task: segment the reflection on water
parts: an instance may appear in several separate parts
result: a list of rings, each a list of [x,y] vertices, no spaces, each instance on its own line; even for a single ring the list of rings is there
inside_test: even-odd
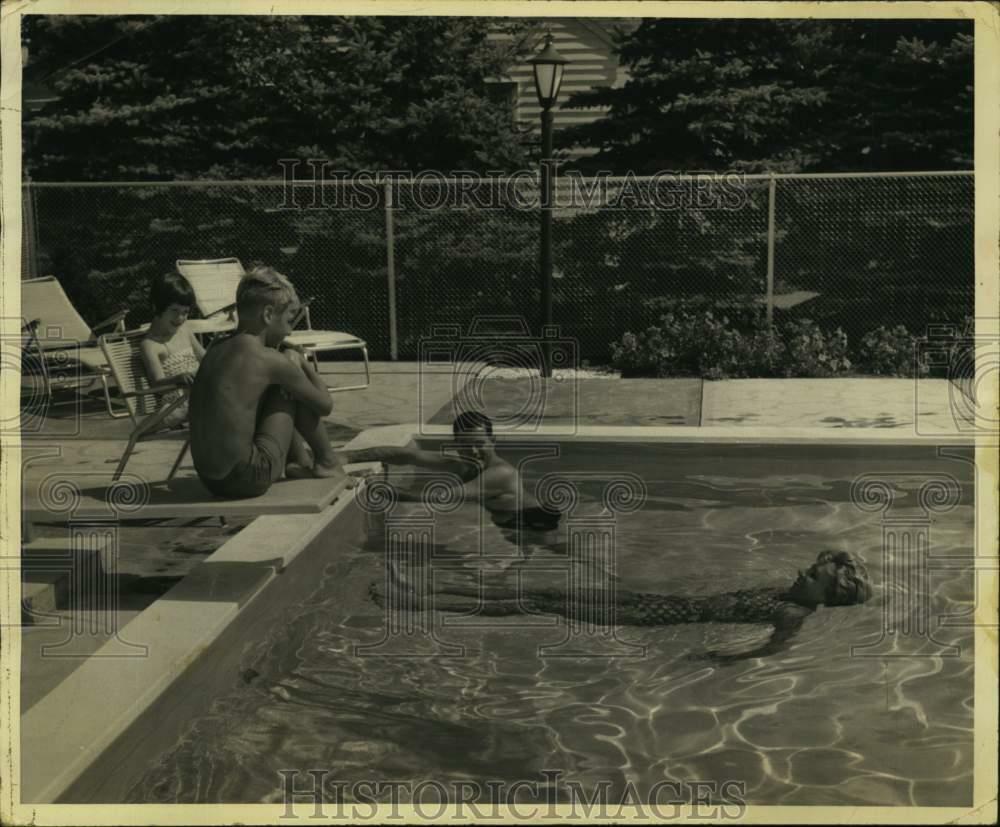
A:
[[[692,657],[709,649],[746,650],[768,638],[768,627],[714,624],[620,630],[621,639],[646,646],[645,657],[624,659],[545,657],[537,649],[562,639],[564,627],[526,626],[521,617],[494,619],[487,625],[441,628],[442,639],[465,647],[464,657],[357,657],[355,647],[384,639],[384,612],[366,597],[368,584],[383,578],[384,524],[374,518],[366,543],[335,548],[338,561],[325,571],[309,601],[288,609],[268,638],[254,645],[227,695],[219,697],[130,792],[130,802],[280,802],[280,769],[323,769],[339,781],[537,781],[547,769],[592,789],[601,782],[647,790],[660,781],[732,780],[745,783],[747,802],[757,804],[958,806],[972,801],[972,630],[960,623],[934,631],[936,641],[959,647],[957,656],[940,656],[935,642],[923,640],[899,657],[852,657],[850,649],[878,643],[890,589],[883,580],[881,516],[857,509],[849,500],[850,474],[803,454],[800,473],[769,474],[759,457],[730,463],[729,470],[650,466],[648,504],[616,521],[617,574],[620,588],[688,595],[786,583],[823,548],[846,549],[867,559],[877,597],[866,606],[818,610],[782,653],[719,665]],[[517,566],[538,577],[537,568],[566,566],[565,536],[534,537],[518,548],[472,506],[465,506],[435,522],[435,546],[457,578],[486,568],[490,578]],[[914,613],[926,597],[932,618],[970,613],[975,596],[972,568],[958,565],[920,579],[905,571],[897,583],[926,583],[926,595],[904,594]],[[951,512],[934,516],[930,552],[936,557],[973,555],[971,490]],[[585,490],[580,513],[600,515],[599,495]],[[918,506],[903,499],[896,516]]]

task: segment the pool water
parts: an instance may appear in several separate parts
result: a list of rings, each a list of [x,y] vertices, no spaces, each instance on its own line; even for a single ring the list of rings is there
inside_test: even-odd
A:
[[[933,629],[939,617],[968,615],[974,606],[973,552],[972,450],[941,458],[933,448],[575,444],[561,445],[560,456],[525,466],[528,487],[553,472],[573,479],[580,497],[572,519],[607,519],[601,492],[625,469],[642,480],[646,492],[639,510],[614,515],[615,560],[566,554],[569,519],[555,535],[531,537],[519,545],[468,504],[434,518],[434,556],[421,564],[473,584],[480,570],[491,583],[520,567],[528,584],[561,575],[570,564],[615,581],[619,589],[686,595],[786,584],[824,548],[848,550],[866,559],[876,596],[864,606],[819,609],[780,653],[720,664],[698,657],[708,650],[746,651],[768,639],[768,626],[718,623],[618,630],[619,640],[646,647],[643,655],[624,658],[568,657],[538,648],[564,639],[566,625],[526,625],[524,617],[478,619],[479,625],[443,626],[445,614],[431,615],[443,644],[464,646],[463,655],[433,654],[433,643],[396,648],[415,657],[357,655],[356,649],[385,639],[387,616],[368,596],[368,586],[385,578],[386,515],[368,515],[368,531],[356,541],[324,537],[330,560],[307,601],[286,608],[265,638],[246,642],[240,674],[233,674],[229,691],[213,699],[128,793],[129,802],[281,802],[283,770],[321,769],[339,781],[544,781],[546,771],[591,791],[609,781],[611,796],[630,784],[642,794],[659,781],[741,783],[749,804],[958,806],[972,803],[973,634],[960,619],[926,637],[880,642],[887,605],[911,619],[928,604]],[[955,563],[921,577],[914,562],[888,576],[883,571],[883,515],[852,503],[851,483],[862,473],[884,476],[897,498],[891,515],[919,523],[918,487],[928,477],[951,477],[961,486],[958,504],[931,517],[930,554]],[[421,505],[399,503],[388,520],[419,516]],[[395,572],[402,579],[428,576],[412,561]],[[880,656],[856,656],[865,645]],[[939,643],[958,648],[944,655]]]

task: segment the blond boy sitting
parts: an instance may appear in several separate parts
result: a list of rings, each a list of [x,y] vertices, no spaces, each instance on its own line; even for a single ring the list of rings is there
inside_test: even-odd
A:
[[[324,383],[299,350],[281,345],[292,329],[300,305],[295,289],[286,277],[269,267],[251,269],[237,289],[238,327],[233,334],[209,347],[190,393],[191,454],[200,480],[215,495],[232,499],[262,496],[281,476],[345,477],[344,472],[327,438],[323,418],[332,411],[332,399]],[[302,439],[312,450],[310,458],[301,445]]]

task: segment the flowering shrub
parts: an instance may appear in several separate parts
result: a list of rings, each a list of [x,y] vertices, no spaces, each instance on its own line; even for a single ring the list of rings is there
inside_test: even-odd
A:
[[[784,366],[785,376],[810,377],[828,377],[846,373],[853,365],[848,358],[848,347],[847,336],[839,327],[831,333],[826,333],[810,320],[805,319],[787,324],[783,332],[787,349],[787,355]]]
[[[928,368],[924,360],[916,361],[920,339],[912,335],[903,325],[890,329],[882,326],[866,334],[862,339],[858,353],[858,358],[862,371],[876,375],[908,377],[927,375]]]
[[[852,372],[883,376],[908,377],[927,375],[931,370],[924,359],[915,360],[925,340],[912,334],[902,325],[889,329],[883,326],[866,333],[854,351],[850,351],[846,334],[839,328],[827,332],[808,319],[790,322],[780,327],[771,327],[761,313],[749,311],[740,315],[735,325],[728,315],[718,315],[712,310],[677,307],[665,313],[656,325],[639,334],[625,333],[620,342],[611,343],[612,363],[624,377],[699,376],[708,379],[748,377],[833,377]],[[948,364],[955,363],[970,336],[956,328],[950,339],[939,337],[950,354]],[[970,318],[963,330],[972,330]]]
[[[773,377],[783,375],[787,351],[787,347],[779,334],[772,330],[766,329],[754,334],[749,340],[747,349],[746,376],[753,377]]]
[[[686,336],[691,360],[695,366],[698,374],[707,378],[721,378],[743,375],[743,365],[745,358],[746,340],[739,331],[732,328],[727,317],[718,318],[710,311],[703,314],[694,315],[678,321]]]
[[[752,322],[760,329],[745,333],[735,328],[726,316],[716,316],[714,312],[677,309],[663,315],[658,326],[651,327],[641,334],[625,333],[620,342],[611,343],[613,365],[621,371],[623,377],[695,375],[715,379],[732,377],[780,375],[785,348],[780,338],[760,323]]]
[[[621,341],[611,345],[613,365],[621,371],[623,377],[650,376],[701,375],[705,372],[721,373],[734,365],[734,350],[737,346],[739,334],[729,329],[725,319],[716,319],[712,313],[695,313],[679,310],[663,315],[658,326],[653,326],[639,334],[625,333]]]
[[[649,328],[645,333],[635,334],[628,332],[624,334],[620,343],[616,342],[611,343],[612,355],[612,364],[620,371],[623,378],[646,376],[661,376],[661,366],[667,366],[671,361],[671,352],[663,347],[663,337],[660,329],[654,326]]]
[[[694,375],[710,379],[789,376],[822,377],[841,375],[852,368],[846,335],[839,329],[826,333],[810,320],[789,323],[779,330],[772,329],[761,314],[747,315],[741,331],[725,316],[717,316],[711,311],[694,311],[678,309],[664,314],[658,326],[653,326],[640,334],[625,333],[620,341],[611,344],[613,365],[625,376],[675,376]]]

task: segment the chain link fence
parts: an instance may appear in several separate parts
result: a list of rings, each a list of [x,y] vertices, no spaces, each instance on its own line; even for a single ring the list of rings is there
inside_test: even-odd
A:
[[[418,357],[420,339],[440,324],[467,326],[476,316],[521,315],[535,331],[540,314],[538,197],[534,177],[472,181],[433,179],[390,182],[299,182],[41,183],[25,184],[25,276],[55,274],[84,317],[93,322],[127,305],[133,328],[150,318],[146,297],[150,277],[173,268],[176,259],[237,256],[244,262],[263,261],[290,275],[303,296],[314,296],[313,326],[350,332],[368,341],[373,359]],[[577,340],[580,357],[598,364],[609,360],[609,344],[627,330],[641,331],[672,307],[704,308],[736,319],[750,311],[773,313],[775,318],[806,317],[857,338],[875,327],[903,325],[919,334],[931,323],[960,323],[974,311],[973,173],[735,176],[592,179],[560,177],[553,206],[554,318],[564,336]]]
[[[929,325],[943,322],[962,326],[964,317],[974,315],[974,185],[973,174],[942,174],[847,177],[794,176],[777,181],[775,208],[775,290],[781,294],[803,289],[820,295],[799,310],[825,327],[842,327],[851,339],[879,326],[905,325],[912,333],[923,335]]]

